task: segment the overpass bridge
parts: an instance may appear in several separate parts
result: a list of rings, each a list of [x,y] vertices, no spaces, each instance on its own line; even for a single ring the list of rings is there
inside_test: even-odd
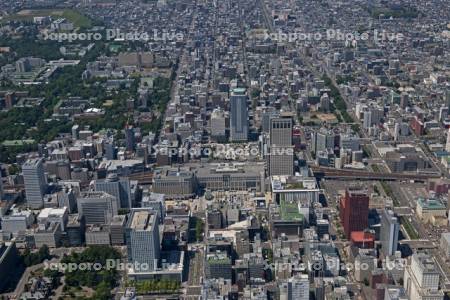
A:
[[[412,249],[422,250],[423,249],[436,249],[438,246],[433,242],[427,239],[422,239],[410,240],[406,239],[399,241],[400,246],[401,245],[407,245]]]
[[[319,178],[336,179],[371,180],[379,180],[388,181],[405,180],[426,181],[432,178],[440,178],[441,174],[431,173],[387,173],[363,171],[358,170],[338,169],[326,167],[310,166],[311,169],[315,177]]]

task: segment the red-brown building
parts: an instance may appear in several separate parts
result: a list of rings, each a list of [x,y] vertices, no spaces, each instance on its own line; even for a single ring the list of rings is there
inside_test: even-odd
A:
[[[342,224],[344,228],[344,233],[349,240],[352,232],[357,231],[364,231],[368,226],[369,197],[366,190],[356,189],[350,188],[346,190],[344,197],[340,201],[340,215]]]
[[[352,232],[351,233],[351,241],[353,245],[359,248],[369,249],[370,248],[374,248],[375,244],[375,238],[374,234],[368,232],[362,231],[354,231]]]
[[[415,117],[410,120],[410,126],[412,130],[415,134],[415,135],[420,136],[424,134],[424,126],[423,122],[416,117]]]

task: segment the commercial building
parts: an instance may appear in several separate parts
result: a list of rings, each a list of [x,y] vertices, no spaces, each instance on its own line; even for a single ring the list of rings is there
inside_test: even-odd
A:
[[[442,250],[446,257],[446,258],[450,258],[450,232],[446,232],[441,234],[440,245],[441,250]]]
[[[80,246],[84,243],[85,239],[85,233],[84,218],[80,218],[78,214],[72,214],[74,215],[69,215],[67,224],[65,229],[66,235],[66,240],[68,244],[69,245],[75,247]]]
[[[16,275],[23,269],[19,252],[18,251],[14,242],[9,243],[1,243],[0,246],[0,293],[4,293],[9,286],[11,285],[13,280],[17,277]]]
[[[116,215],[118,216],[114,216],[109,227],[111,242],[112,245],[121,245],[125,244],[125,230],[127,218],[126,215]]]
[[[318,202],[319,200],[320,189],[318,188],[316,180],[313,178],[298,176],[271,176],[272,200],[281,205],[281,202],[286,203],[291,203],[296,206],[298,211],[306,222],[309,223],[310,209],[311,205]]]
[[[230,98],[230,141],[235,142],[244,142],[248,140],[248,117],[247,98],[246,92],[244,88],[237,88],[232,91]]]
[[[68,220],[68,211],[67,207],[62,207],[64,208],[46,208],[42,209],[37,218],[38,223],[40,224],[44,224],[48,222],[59,222],[61,227],[61,231],[65,231],[65,226]]]
[[[61,227],[59,222],[49,222],[45,224],[39,224],[37,230],[35,230],[34,235],[35,244],[36,248],[41,248],[44,244],[51,248],[55,248],[61,246],[61,240],[62,234]]]
[[[25,232],[34,222],[35,218],[32,212],[24,210],[26,211],[14,211],[8,215],[2,216],[1,221],[2,231],[9,233],[16,234],[20,232]]]
[[[347,188],[344,197],[341,198],[340,203],[340,216],[342,224],[344,228],[344,232],[348,239],[353,231],[364,231],[368,226],[369,198],[367,190],[363,190],[355,188]]]
[[[292,143],[292,138],[293,124],[291,115],[279,117],[270,119],[270,130],[269,147],[267,156],[268,162],[268,172],[270,176],[277,175],[292,175],[294,170],[294,153]]]
[[[162,224],[164,220],[166,214],[165,201],[165,195],[163,194],[155,193],[151,192],[149,193],[144,193],[141,204],[141,207],[146,208],[150,208],[157,212],[158,212],[158,217],[160,224]]]
[[[399,230],[400,227],[399,222],[393,211],[389,209],[384,209],[381,215],[380,239],[382,247],[381,249],[382,253],[386,256],[395,255],[393,254],[397,251]]]
[[[336,146],[336,136],[334,132],[330,130],[321,129],[319,131],[312,133],[311,140],[311,149],[313,152],[317,154],[318,152],[330,150],[334,150],[335,144]]]
[[[221,190],[226,191],[230,190],[235,191],[247,191],[251,190],[257,192],[262,192],[264,188],[264,164],[234,163],[222,163],[220,164],[203,164],[197,168],[195,173],[198,185],[201,189],[213,191]]]
[[[232,280],[232,265],[231,260],[226,253],[217,252],[208,254],[207,253],[206,262],[206,276],[208,279],[213,278],[217,279],[222,278]]]
[[[298,300],[296,299],[305,300],[310,300],[309,283],[309,278],[307,274],[298,274],[287,280],[287,282],[282,282],[280,286],[280,300]]]
[[[131,272],[138,273],[147,273],[157,269],[160,256],[160,241],[158,216],[152,210],[143,208],[132,209],[126,228],[126,238],[128,257],[128,262],[139,265]]]
[[[85,218],[85,224],[109,224],[113,217],[118,214],[118,202],[115,197],[104,192],[82,192],[77,199],[78,212],[80,216]]]
[[[447,208],[440,200],[436,199],[429,199],[419,198],[417,201],[416,212],[417,216],[425,223],[428,223],[434,225],[447,225],[448,221],[446,216],[447,212]]]
[[[389,286],[391,287],[386,287],[384,290],[384,300],[408,300],[408,297],[404,288],[403,287]]]
[[[27,203],[30,208],[35,209],[39,209],[43,207],[44,203],[44,195],[46,191],[47,186],[44,172],[43,161],[40,157],[27,160],[22,166],[22,170],[24,179]]]
[[[305,226],[305,219],[306,217],[302,208],[301,203],[293,200],[280,199],[279,205],[272,205],[269,210],[270,214],[270,219],[271,229],[275,237],[282,236],[280,235],[294,236],[298,237],[302,235],[303,229]]]
[[[306,177],[298,176],[272,176],[271,179],[272,197],[273,201],[278,202],[283,199],[291,201],[295,201],[310,205],[319,201],[320,190],[315,179],[315,178]]]
[[[371,233],[363,231],[353,231],[352,233],[351,231],[350,239],[352,243],[355,247],[361,248],[363,249],[374,248],[375,244],[375,235]]]
[[[2,178],[0,173],[0,200],[4,199],[3,198],[3,191],[4,193],[3,188],[3,183]]]
[[[112,173],[107,175],[107,178],[104,180],[97,180],[95,183],[95,191],[102,191],[107,193],[117,198],[119,202],[120,208],[131,208],[132,204],[130,182],[128,178],[119,178],[116,174]]]
[[[442,300],[444,297],[444,293],[439,289],[440,273],[438,267],[432,257],[424,253],[416,253],[411,256],[410,262],[405,269],[404,278],[404,287],[410,300]]]
[[[154,175],[152,189],[153,187],[153,192],[158,193],[165,194],[167,198],[171,199],[174,198],[189,198],[195,194],[196,185],[195,178],[193,172],[188,170],[174,169],[165,169],[159,173]]]
[[[217,142],[221,142],[225,140],[226,136],[226,123],[225,114],[224,110],[220,108],[215,108],[211,114],[210,125],[210,130],[211,138]]]
[[[91,225],[89,225],[86,229],[85,235],[86,245],[110,245],[111,243],[109,228],[105,226],[94,224]]]

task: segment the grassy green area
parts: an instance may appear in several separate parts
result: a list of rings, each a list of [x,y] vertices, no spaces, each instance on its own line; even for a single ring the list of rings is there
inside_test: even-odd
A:
[[[327,75],[324,74],[322,78],[325,84],[330,90],[330,96],[335,100],[332,106],[332,110],[335,114],[339,122],[354,123],[354,119],[348,114],[347,110],[347,106],[338,89]],[[352,124],[352,129],[356,132],[360,132],[360,127],[356,124]]]
[[[392,190],[390,186],[386,182],[382,181],[380,183],[386,194],[389,197],[393,200],[394,206],[400,206],[400,204],[399,202],[394,195]]]
[[[22,146],[27,145],[31,145],[35,143],[35,140],[31,139],[25,139],[23,140],[5,140],[2,144],[3,146],[8,147]]]
[[[339,84],[345,84],[351,81],[354,81],[354,76],[350,75],[343,75],[345,76],[338,75],[336,79],[336,83]]]
[[[400,222],[403,226],[407,233],[411,239],[419,239],[419,236],[417,232],[411,223],[408,219],[402,216],[401,218],[400,216]]]
[[[86,16],[75,10],[71,9],[63,9],[65,10],[57,9],[41,9],[39,10],[30,10],[22,11],[14,15],[8,16],[2,19],[3,22],[12,21],[33,21],[33,17],[41,17],[50,16],[54,18],[65,18],[74,24],[75,27],[88,28],[92,26],[91,20]]]
[[[403,18],[410,19],[417,18],[419,15],[419,11],[414,7],[404,6],[397,9],[394,9],[386,7],[369,7],[368,11],[373,18],[379,18],[382,14],[386,18]]]
[[[287,221],[302,221],[303,219],[303,215],[299,213],[298,206],[299,205],[295,202],[290,202],[286,200],[282,199],[280,201],[280,207],[281,219]]]
[[[91,21],[87,16],[83,15],[77,11],[73,10],[64,10],[62,14],[62,17],[74,23],[75,27],[86,28],[88,28],[92,26],[92,22]]]
[[[302,182],[298,182],[296,183],[292,183],[286,184],[286,188],[289,189],[303,189],[304,187],[303,183]]]
[[[133,281],[129,282],[129,286],[135,287],[137,294],[142,295],[153,293],[172,293],[177,292],[180,288],[180,283],[176,281],[172,280],[145,280],[141,281]]]

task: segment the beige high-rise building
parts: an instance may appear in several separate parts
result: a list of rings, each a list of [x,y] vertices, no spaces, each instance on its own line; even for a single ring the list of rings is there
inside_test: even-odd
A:
[[[436,264],[432,257],[424,253],[416,253],[411,256],[410,264],[405,268],[404,279],[404,287],[410,300],[441,300],[445,297],[443,291],[439,289],[440,273]]]

